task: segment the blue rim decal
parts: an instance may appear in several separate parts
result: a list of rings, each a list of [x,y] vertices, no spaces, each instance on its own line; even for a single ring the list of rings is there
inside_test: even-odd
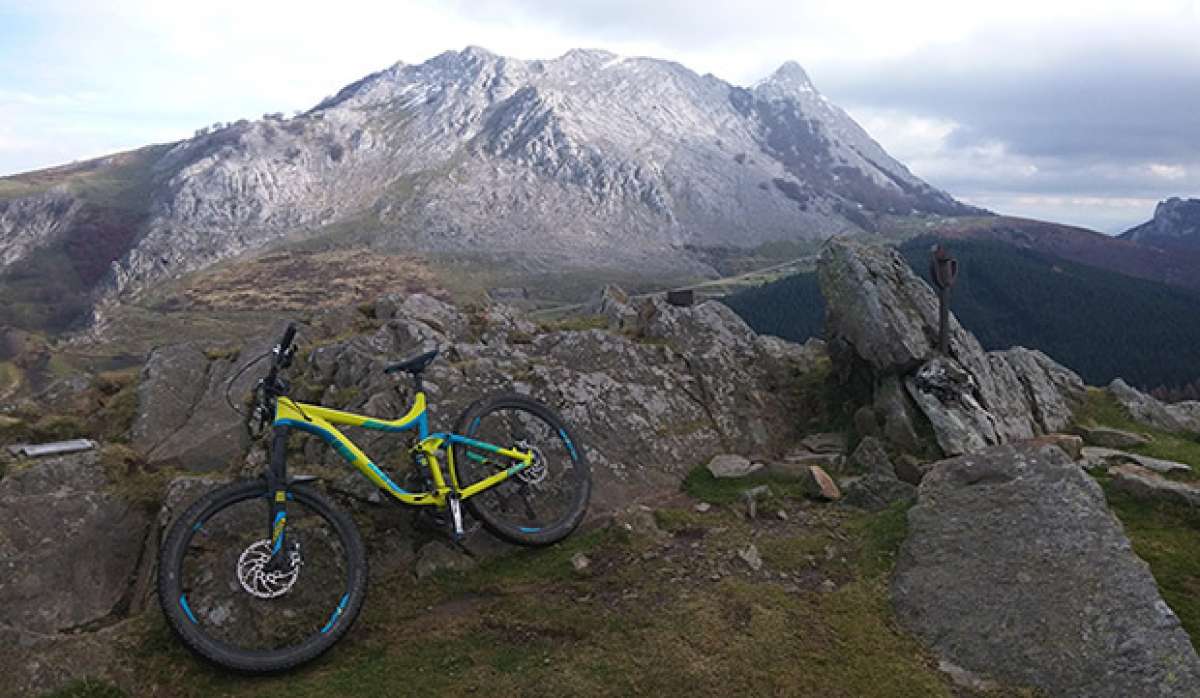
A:
[[[186,595],[181,595],[179,601],[181,607],[185,614],[193,624],[198,624],[195,616],[189,606],[186,599]]]
[[[286,515],[283,511],[277,513],[273,526],[273,535],[275,535],[275,540],[272,553],[278,553],[281,548],[283,542],[282,527],[281,525],[286,521]]]
[[[326,625],[321,630],[322,633],[326,633],[331,629],[343,612],[348,602],[349,594],[347,593],[342,598]]]
[[[539,527],[520,527],[520,530],[525,533],[535,533],[540,531],[542,529]]]
[[[574,460],[578,460],[578,456],[574,445],[572,441],[565,431],[565,429],[560,429],[559,431],[560,435],[571,454],[571,458]]]

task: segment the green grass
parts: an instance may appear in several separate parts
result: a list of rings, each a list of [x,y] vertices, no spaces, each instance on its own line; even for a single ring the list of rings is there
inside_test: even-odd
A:
[[[812,507],[810,514],[822,523],[790,529],[791,534],[754,526],[732,511],[715,510],[702,515],[687,507],[657,511],[658,526],[677,535],[668,561],[662,541],[616,526],[576,535],[553,547],[523,551],[486,562],[467,573],[443,573],[419,585],[406,575],[374,580],[367,606],[351,634],[323,659],[280,677],[252,678],[230,675],[193,659],[174,639],[157,613],[147,613],[142,638],[126,654],[133,667],[127,688],[133,696],[153,688],[159,695],[321,697],[331,696],[485,694],[491,696],[566,695],[611,696],[648,695],[730,696],[805,695],[840,697],[904,696],[959,696],[919,644],[896,626],[888,600],[887,577],[905,530],[903,506],[877,514],[855,513],[833,507]],[[706,571],[683,573],[700,556],[712,561],[726,560],[749,539],[752,531],[770,570],[807,570],[815,557],[819,575],[838,579],[837,591],[790,590],[769,576],[751,574],[735,560],[738,572],[713,581]],[[581,551],[592,560],[587,572],[575,573],[570,558]],[[835,560],[826,560],[825,548],[832,543],[838,550]]]
[[[762,471],[741,478],[715,478],[705,465],[698,465],[686,477],[683,484],[684,491],[693,498],[713,504],[723,505],[741,502],[745,491],[756,486],[766,485],[771,489],[772,497],[785,497],[802,498],[804,494],[804,485],[797,479],[777,477]]]
[[[1153,439],[1146,445],[1125,449],[1130,452],[1151,457],[1185,463],[1192,466],[1194,470],[1172,473],[1168,476],[1173,479],[1186,480],[1200,480],[1200,441],[1196,435],[1184,433],[1174,433],[1151,427],[1134,421],[1125,410],[1106,390],[1090,388],[1083,406],[1076,412],[1076,423],[1083,425],[1090,424],[1101,425],[1147,435]]]
[[[95,680],[87,679],[74,681],[59,690],[43,694],[43,698],[127,698],[128,694],[119,688],[106,682]]]
[[[1151,502],[1137,499],[1113,487],[1110,479],[1104,472],[1093,472],[1104,489],[1110,507],[1122,523],[1137,555],[1147,562],[1164,599],[1179,617],[1195,646],[1200,649],[1200,551],[1200,510],[1171,502]],[[1192,435],[1167,432],[1136,423],[1106,391],[1090,388],[1086,401],[1075,417],[1078,423],[1102,425],[1147,434],[1154,438],[1150,444],[1128,450],[1144,455],[1186,463],[1200,470],[1200,445]],[[1199,475],[1194,471],[1170,477],[1195,480]]]
[[[1101,481],[1111,508],[1122,522],[1138,556],[1147,562],[1165,600],[1177,614],[1196,647],[1200,651],[1200,553],[1200,510],[1171,503],[1154,503],[1136,499],[1126,493],[1114,489],[1103,475]]]
[[[581,315],[577,316],[571,316],[557,320],[540,322],[540,327],[544,332],[563,331],[584,331],[594,329],[606,329],[608,325],[607,318],[601,315]]]

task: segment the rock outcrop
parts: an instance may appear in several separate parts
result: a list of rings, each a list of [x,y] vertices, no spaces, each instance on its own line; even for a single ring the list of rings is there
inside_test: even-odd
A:
[[[956,455],[980,451],[991,446],[1059,431],[1071,421],[1073,406],[1083,398],[1085,388],[1080,377],[1040,352],[1019,347],[1004,351],[985,352],[975,337],[950,316],[948,356],[937,352],[938,302],[931,288],[914,274],[897,252],[886,247],[869,246],[835,238],[824,247],[817,270],[827,307],[827,340],[840,377],[863,399],[872,404],[884,436],[898,449],[910,451],[922,448],[921,430],[931,427],[941,454]]]
[[[1192,507],[1200,507],[1200,487],[1193,484],[1168,479],[1142,464],[1127,463],[1110,467],[1107,472],[1110,477],[1114,488],[1128,493],[1137,499],[1172,502]]]
[[[1197,696],[1200,692],[1200,660],[1174,612],[1163,601],[1146,564],[1134,554],[1119,522],[1108,511],[1101,488],[1059,449],[1049,445],[1021,444],[1003,446],[937,463],[921,483],[918,503],[909,512],[910,533],[898,560],[891,590],[898,618],[945,661],[1012,685],[1034,686],[1052,695],[1125,698],[1129,696]]]
[[[108,629],[142,606],[148,585],[144,557],[153,554],[154,545],[146,540],[150,532],[149,515],[111,491],[111,484],[95,451],[20,463],[0,479],[0,619],[0,665],[5,671],[5,691],[13,690],[15,696],[33,693],[75,678],[82,678],[115,660]]]
[[[756,335],[734,312],[716,301],[680,309],[656,297],[631,302],[620,289],[609,289],[603,302],[622,330],[542,330],[505,306],[490,306],[468,316],[452,305],[422,294],[382,298],[374,304],[375,325],[360,332],[327,332],[318,327],[301,330],[302,345],[319,336],[350,336],[315,347],[290,373],[298,398],[386,418],[404,413],[411,397],[408,381],[382,373],[383,365],[439,345],[444,353],[424,374],[434,424],[449,429],[466,406],[485,394],[504,389],[530,394],[553,405],[576,429],[593,466],[597,512],[610,502],[676,488],[684,474],[719,453],[739,453],[762,459],[782,453],[786,444],[797,438],[795,392],[786,390],[801,374],[814,368],[824,353],[819,341],[806,347]],[[224,381],[239,364],[256,355],[258,347],[242,349],[236,359],[206,358],[196,346],[184,345],[157,349],[144,372],[134,438],[154,460],[172,461],[198,470],[228,465],[240,458],[242,426],[223,402]],[[356,442],[391,468],[407,467],[397,436],[370,432],[354,432]],[[305,462],[330,468],[345,468],[339,456],[318,440],[305,441]],[[250,370],[231,393],[239,400],[260,373]]]
[[[913,499],[916,494],[916,487],[899,479],[896,474],[895,467],[891,461],[882,443],[876,437],[868,436],[863,439],[850,457],[851,466],[864,474],[847,483],[845,490],[845,499],[847,503],[870,510],[881,510],[895,501]]]
[[[1200,402],[1188,401],[1171,404],[1164,403],[1149,395],[1145,394],[1117,378],[1106,389],[1128,413],[1136,421],[1149,426],[1168,431],[1200,433]]]
[[[1123,239],[1171,250],[1200,249],[1200,199],[1172,197],[1157,203],[1152,220],[1127,230],[1118,237]]]
[[[269,350],[273,339],[265,335],[248,342],[241,351],[212,352],[197,343],[167,345],[152,351],[142,371],[138,388],[138,408],[131,432],[131,442],[154,466],[169,465],[195,471],[209,471],[222,469],[238,461],[249,444],[242,417],[231,409],[225,398],[228,383],[240,366]],[[244,410],[246,405],[237,403],[250,391],[263,371],[248,370],[239,377],[229,391],[236,406]]]

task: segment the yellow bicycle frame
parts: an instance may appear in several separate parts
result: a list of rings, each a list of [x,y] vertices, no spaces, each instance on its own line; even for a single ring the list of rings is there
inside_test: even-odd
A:
[[[315,405],[295,402],[285,397],[277,398],[274,425],[307,432],[319,436],[378,487],[403,503],[411,505],[444,507],[450,494],[463,500],[499,484],[533,464],[533,450],[527,452],[480,441],[454,433],[429,433],[426,397],[423,391],[418,393],[408,413],[397,420],[383,420]],[[361,450],[333,425],[335,424],[388,432],[402,432],[416,429],[420,441],[413,449],[419,462],[423,460],[429,469],[434,489],[428,492],[409,492],[399,487]],[[513,465],[465,488],[459,484],[454,462],[452,444],[462,444],[474,449],[504,456],[514,461]],[[438,454],[445,451],[449,477],[444,476]]]

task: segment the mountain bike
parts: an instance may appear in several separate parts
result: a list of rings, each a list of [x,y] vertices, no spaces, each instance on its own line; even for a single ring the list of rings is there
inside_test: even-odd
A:
[[[389,374],[408,373],[416,395],[406,415],[390,421],[291,400],[284,372],[294,360],[296,326],[289,325],[280,342],[258,360],[271,356],[269,372],[256,384],[247,422],[261,435],[271,424],[270,459],[260,478],[235,482],[211,491],[192,504],[171,526],[159,554],[158,598],[171,628],[185,645],[202,657],[230,669],[252,673],[282,671],[315,659],[345,635],[361,610],[366,595],[367,563],[363,541],[351,517],[312,484],[316,478],[287,473],[288,436],[294,431],[320,437],[392,499],[406,505],[435,508],[456,540],[464,536],[463,507],[496,536],[519,545],[540,546],[555,543],[570,534],[583,519],[591,491],[590,469],[582,448],[554,409],[522,395],[499,394],[479,400],[464,410],[454,431],[430,433],[422,373],[438,354],[437,349],[382,369]],[[417,491],[405,490],[334,425],[395,433],[416,431],[416,443],[409,450],[415,462]]]

